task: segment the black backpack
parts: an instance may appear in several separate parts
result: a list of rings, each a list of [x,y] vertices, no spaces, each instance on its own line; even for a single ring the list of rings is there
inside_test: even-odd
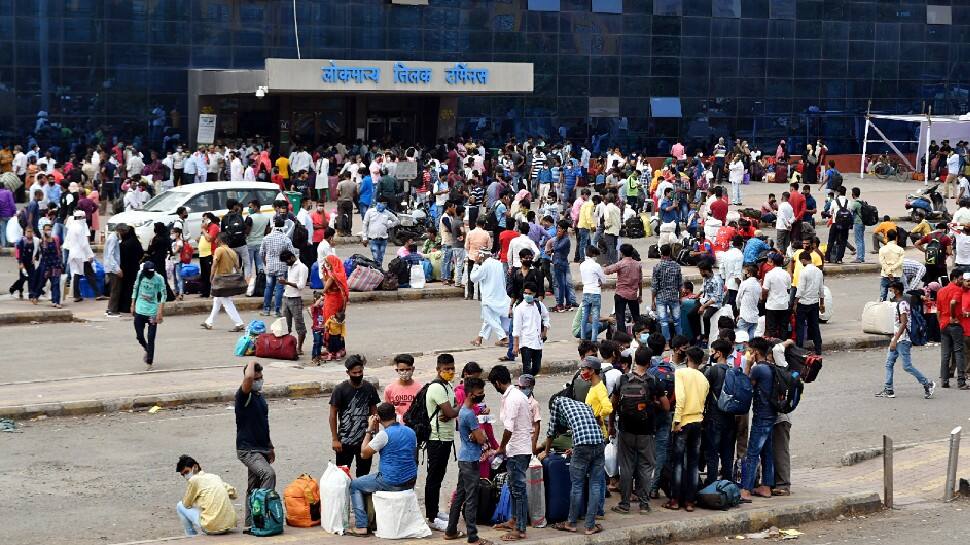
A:
[[[843,185],[843,178],[841,174],[837,171],[833,170],[833,174],[829,177],[828,184],[828,188],[830,191],[837,192],[838,188]]]
[[[495,232],[499,230],[499,225],[498,220],[495,213],[498,205],[499,201],[496,201],[492,206],[488,207],[487,212],[485,229],[491,232]]]
[[[879,223],[879,214],[877,208],[871,205],[865,201],[861,201],[861,206],[860,213],[862,221],[865,226],[873,226]]]
[[[245,222],[241,214],[231,212],[225,216],[223,222],[225,226],[224,229],[227,234],[229,246],[233,248],[241,247],[246,245]]]
[[[851,229],[854,223],[854,215],[848,206],[843,205],[840,201],[836,200],[835,202],[838,207],[834,217],[834,224],[841,229],[846,230]]]
[[[294,227],[292,242],[293,246],[298,249],[301,249],[307,246],[309,241],[309,234],[307,228],[300,221],[296,221]]]
[[[418,449],[420,450],[426,447],[427,443],[430,439],[432,428],[432,422],[436,421],[437,416],[440,409],[437,406],[431,414],[428,413],[426,405],[427,391],[432,384],[439,384],[447,389],[451,386],[446,382],[440,379],[436,379],[423,386],[415,396],[409,408],[403,416],[403,420],[404,424],[413,430],[416,436]]]
[[[772,376],[773,374],[772,394],[770,398],[770,404],[779,414],[786,414],[792,412],[797,406],[800,400],[804,387],[803,382],[794,371],[771,364]]]
[[[931,235],[930,240],[925,249],[925,264],[929,266],[941,264],[945,259],[943,251],[943,247],[938,234],[935,236]]]
[[[387,267],[387,273],[396,277],[399,285],[408,285],[410,282],[410,268],[407,262],[399,257],[396,257],[390,261]]]
[[[630,372],[628,376],[622,377],[617,393],[619,398],[619,414],[624,422],[628,422],[636,424],[646,424],[650,422],[653,416],[651,393],[651,387],[655,382],[654,377],[647,375],[640,377]]]

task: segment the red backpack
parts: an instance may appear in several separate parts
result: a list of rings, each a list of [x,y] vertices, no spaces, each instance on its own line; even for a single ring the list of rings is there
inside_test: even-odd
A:
[[[188,240],[183,240],[183,244],[180,253],[180,260],[182,264],[187,264],[191,263],[193,256],[193,248]]]
[[[713,246],[716,253],[726,251],[730,248],[732,239],[736,233],[735,229],[729,226],[723,226],[718,229]]]

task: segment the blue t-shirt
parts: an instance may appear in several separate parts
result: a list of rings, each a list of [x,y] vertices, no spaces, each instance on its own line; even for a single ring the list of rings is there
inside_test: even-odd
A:
[[[471,437],[472,432],[479,428],[478,420],[473,410],[463,406],[459,412],[458,421],[458,431],[460,439],[460,447],[457,454],[457,461],[462,462],[476,462],[480,460],[482,452],[482,446],[474,442]]]
[[[744,246],[743,255],[743,263],[747,264],[750,263],[756,263],[757,259],[761,252],[770,248],[769,244],[760,238],[750,238]]]
[[[504,203],[500,202],[495,206],[494,212],[499,226],[505,229],[506,225],[506,217],[507,207]]]
[[[664,199],[660,205],[661,223],[667,223],[672,222],[678,219],[679,211],[671,199]],[[673,206],[673,208],[669,210],[666,208]]]
[[[769,363],[758,363],[752,367],[750,374],[750,379],[755,383],[752,406],[753,410],[752,422],[769,422],[773,423],[776,417],[776,412],[771,405],[770,400],[773,389],[773,373]]]

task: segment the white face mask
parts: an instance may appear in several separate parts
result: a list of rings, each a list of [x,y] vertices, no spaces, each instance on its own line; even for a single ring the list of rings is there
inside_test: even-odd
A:
[[[182,475],[185,480],[189,480],[190,479],[197,474],[196,473],[195,471],[190,471],[190,472],[186,474],[182,474]]]

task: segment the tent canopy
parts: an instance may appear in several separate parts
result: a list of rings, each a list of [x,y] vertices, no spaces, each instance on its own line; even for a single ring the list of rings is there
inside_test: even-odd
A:
[[[970,114],[959,116],[950,115],[890,114],[867,114],[862,156],[860,164],[860,175],[864,177],[864,173],[867,146],[868,142],[881,142],[886,144],[908,165],[916,171],[916,166],[909,163],[908,159],[896,146],[893,141],[889,140],[873,121],[878,119],[916,123],[920,123],[920,131],[917,143],[917,160],[925,155],[931,140],[941,141],[946,140],[955,141],[965,139],[970,141]],[[928,184],[929,160],[923,166],[925,177],[924,182]],[[869,140],[870,129],[874,130],[879,139]]]

